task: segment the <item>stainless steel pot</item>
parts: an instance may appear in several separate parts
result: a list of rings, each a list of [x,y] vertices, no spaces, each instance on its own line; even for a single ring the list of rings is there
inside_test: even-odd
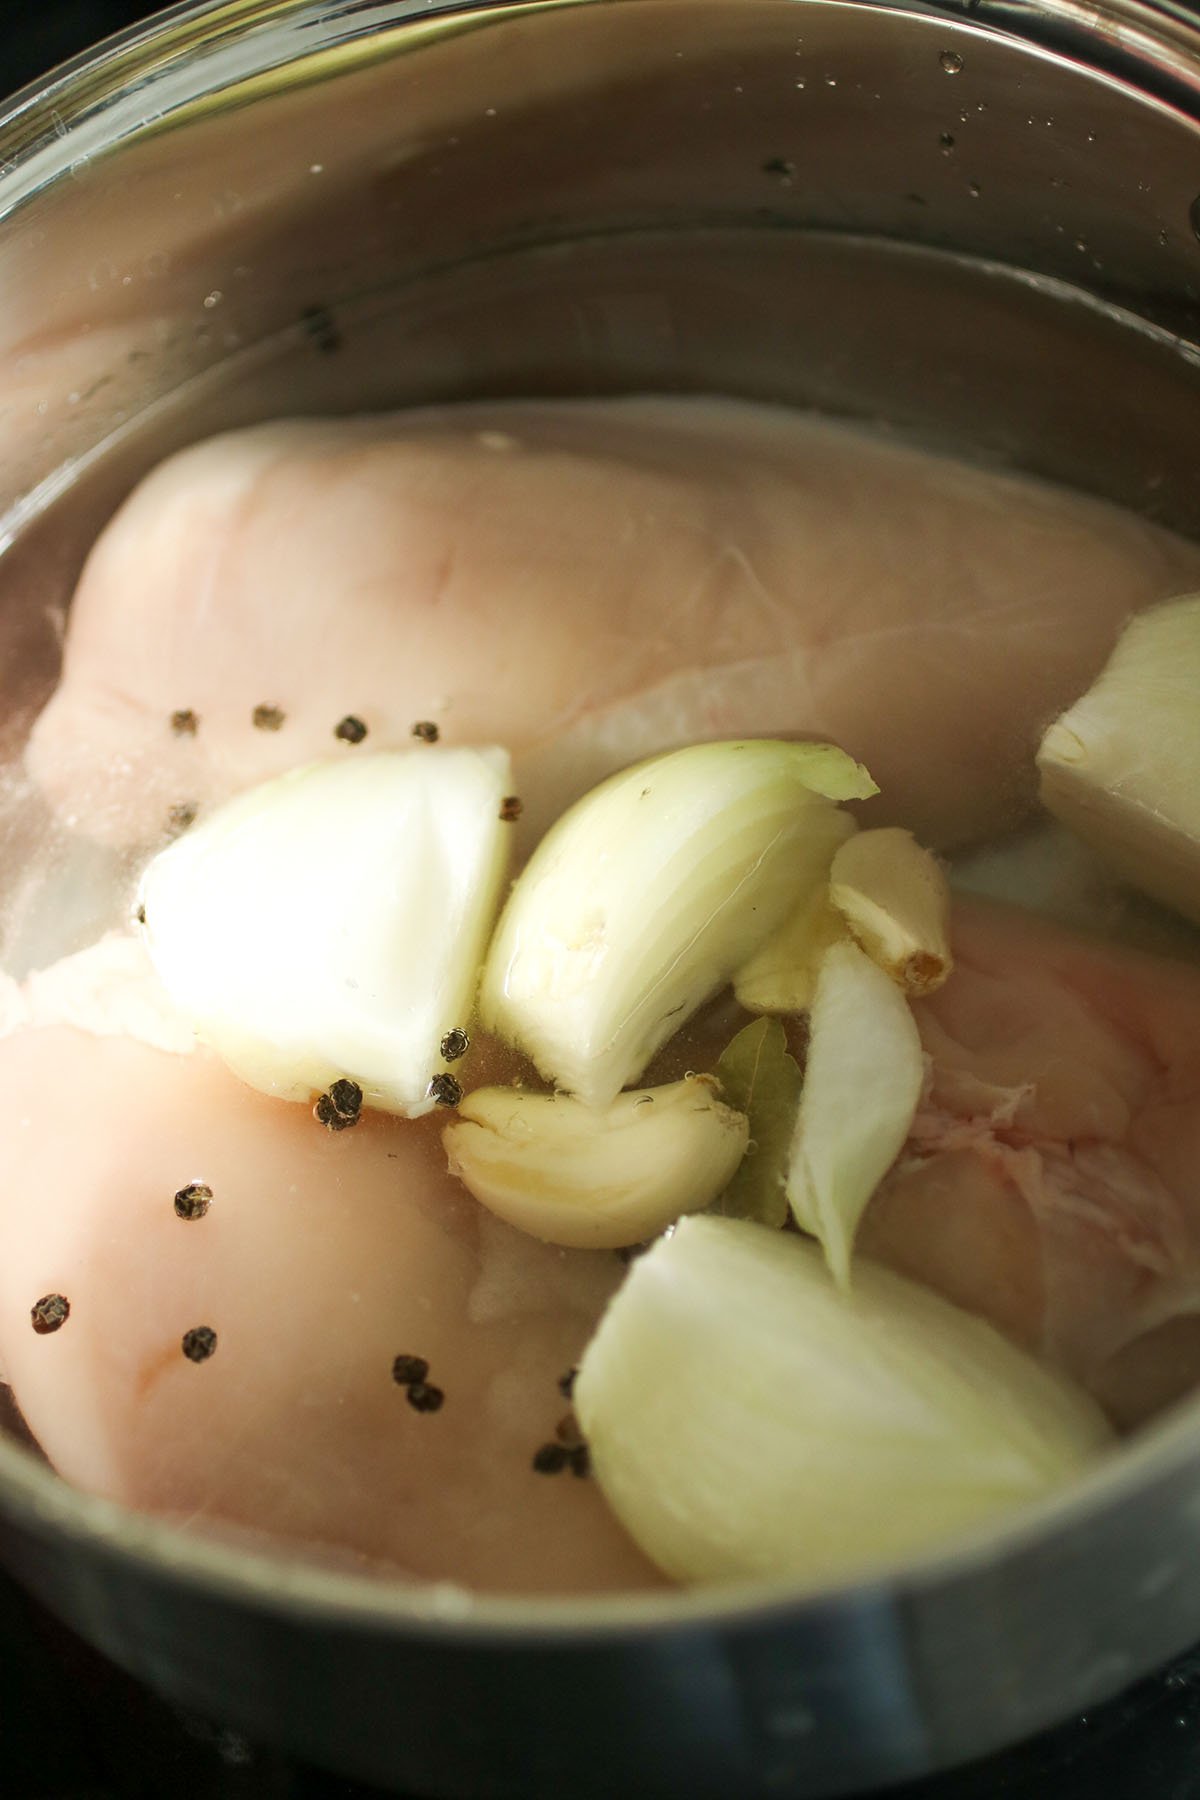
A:
[[[941,445],[1055,476],[1200,535],[1200,476],[1192,430],[1200,411],[1200,31],[1179,8],[1127,0],[880,6],[820,0],[548,0],[469,7],[412,0],[234,0],[179,7],[22,96],[0,123],[0,654],[4,748],[11,751],[56,675],[55,615],[98,524],[152,459],[206,430],[299,408],[343,411],[461,394],[717,388],[882,420]],[[802,1600],[780,1589],[573,1605],[488,1601],[370,1581],[199,1539],[67,1489],[13,1433],[0,1444],[0,1549],[18,1575],[111,1657],[177,1699],[346,1772],[446,1795],[838,1795],[976,1758],[1111,1694],[1200,1636],[1200,1454],[1193,1406],[1146,1433],[1081,1489],[980,1543],[873,1585]]]

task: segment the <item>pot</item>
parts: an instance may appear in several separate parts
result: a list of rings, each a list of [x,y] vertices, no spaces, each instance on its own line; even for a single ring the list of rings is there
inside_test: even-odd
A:
[[[65,68],[0,119],[0,737],[11,756],[56,677],[61,610],[95,531],[141,474],[168,451],[213,430],[299,410],[339,413],[472,395],[722,390],[882,422],[943,449],[1049,476],[1200,536],[1194,424],[1200,399],[1200,29],[1181,8],[1129,0],[966,0],[964,7],[813,0],[528,0],[471,6],[398,0],[233,0],[180,6]],[[801,1598],[783,1585],[580,1603],[489,1599],[361,1577],[186,1533],[65,1487],[13,1426],[0,1441],[0,1553],[23,1581],[112,1659],[177,1701],[349,1775],[447,1796],[827,1796],[858,1792],[976,1759],[1111,1695],[1200,1637],[1200,1452],[1191,1404],[1146,1431],[1077,1488],[981,1539],[867,1585]]]

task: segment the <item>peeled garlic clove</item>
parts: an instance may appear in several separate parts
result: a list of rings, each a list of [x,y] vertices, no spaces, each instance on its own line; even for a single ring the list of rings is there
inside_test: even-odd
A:
[[[918,1031],[907,1001],[895,982],[855,945],[846,942],[829,949],[822,963],[810,1015],[810,1036],[804,1083],[789,1159],[787,1194],[798,1225],[819,1239],[836,1282],[848,1287],[852,1244],[864,1209],[907,1137],[923,1087],[924,1059]]]
[[[499,817],[510,779],[508,755],[500,749],[426,748],[308,766],[245,792],[196,825],[146,869],[140,895],[150,956],[171,999],[212,1049],[248,1084],[284,1099],[305,1100],[343,1076],[361,1085],[367,1106],[412,1116],[431,1110],[430,1079],[447,1068],[439,1047],[444,1034],[467,1023],[505,869],[511,828]]]
[[[645,1241],[686,1212],[705,1208],[727,1184],[747,1149],[747,1119],[719,1101],[713,1078],[700,1076],[652,1089],[622,1094],[607,1107],[596,1110],[566,1095],[548,1095],[508,1088],[483,1088],[468,1095],[443,1137],[450,1167],[480,1202],[509,1223],[545,1241],[574,1247],[613,1248]]]
[[[807,1011],[812,1003],[819,969],[827,949],[847,936],[844,918],[829,904],[827,880],[828,860],[821,879],[784,924],[736,974],[733,983],[735,998],[746,1010],[762,1014],[790,1015]]]
[[[742,1028],[722,1053],[715,1071],[725,1101],[747,1117],[753,1149],[738,1166],[727,1187],[722,1188],[716,1209],[722,1216],[751,1219],[778,1229],[784,1225],[790,1211],[784,1185],[802,1085],[801,1070],[788,1051],[786,1033],[778,1019],[763,1017]]]
[[[832,860],[828,898],[862,948],[912,996],[933,992],[944,983],[953,968],[949,939],[949,886],[939,861],[904,829],[887,828],[861,832],[841,846]]]
[[[583,798],[550,830],[515,886],[489,951],[480,1000],[484,1025],[525,1050],[545,1076],[593,1105],[602,1106],[641,1074],[654,1053],[701,1003],[729,980],[794,907],[808,879],[804,846],[810,833],[824,831],[830,800],[868,796],[875,787],[858,763],[831,746],[762,740],[690,746],[622,772]]]
[[[1200,924],[1200,629],[1200,595],[1190,595],[1150,609],[1132,618],[1095,685],[1045,732],[1038,754],[1042,800],[1047,809],[1098,851],[1130,883]]]
[[[739,1221],[690,1217],[635,1262],[581,1359],[572,1398],[604,1496],[639,1546],[666,1574],[684,1582],[787,1575],[815,1585],[870,1575],[1061,1487],[1111,1442],[1111,1433],[1093,1401],[999,1336],[992,1327],[887,1270],[863,1263],[852,1296],[837,1291],[813,1247],[797,1237]]]

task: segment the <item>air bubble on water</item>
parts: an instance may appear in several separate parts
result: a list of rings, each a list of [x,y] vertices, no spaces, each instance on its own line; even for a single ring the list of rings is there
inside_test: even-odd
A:
[[[959,111],[958,116],[959,122],[964,124],[968,122],[970,117],[970,114],[968,110],[964,108]]]
[[[798,91],[803,91],[806,86],[806,82],[804,78],[797,78],[794,83],[795,87]]]
[[[1161,227],[1158,233],[1158,242],[1160,246],[1165,247],[1169,244],[1169,234],[1167,228]]]
[[[310,165],[309,172],[311,176],[320,176],[324,171],[324,164],[317,162]]]
[[[961,54],[954,50],[947,49],[940,52],[939,57],[939,62],[942,69],[947,75],[955,75],[961,72],[964,66],[964,60]]]
[[[1082,237],[1077,237],[1074,242],[1074,247],[1076,251],[1082,254],[1086,254],[1089,248],[1087,240]]]
[[[939,143],[942,150],[943,154],[949,155],[954,149],[956,140],[951,133],[943,131],[939,135]]]
[[[828,87],[833,88],[837,86],[837,78],[831,74],[824,75],[824,82]]]
[[[223,300],[223,293],[219,290],[214,290],[205,296],[202,305],[207,310],[212,310],[218,306]]]
[[[484,111],[484,116],[486,117],[493,118],[497,116],[497,109],[494,107],[487,107]]]
[[[967,192],[969,197],[976,199],[980,197],[981,193],[981,187],[979,182],[975,180],[970,180],[967,185]]]

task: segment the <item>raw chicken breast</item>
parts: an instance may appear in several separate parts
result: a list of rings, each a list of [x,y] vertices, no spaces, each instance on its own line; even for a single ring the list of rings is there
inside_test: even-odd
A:
[[[872,821],[900,820],[934,845],[984,837],[1019,818],[1033,794],[1032,753],[1042,726],[1094,678],[1129,611],[1195,579],[1197,554],[1134,518],[1022,479],[979,471],[786,411],[721,401],[636,399],[481,405],[368,419],[269,425],[213,440],[172,458],[142,484],[96,544],[73,604],[62,683],[37,725],[28,752],[32,773],[68,824],[118,843],[159,839],[172,807],[204,804],[317,755],[354,753],[333,731],[348,713],[367,723],[373,747],[407,744],[415,721],[434,721],[448,742],[504,742],[516,751],[530,839],[573,798],[607,772],[661,748],[703,738],[794,733],[835,739],[868,765],[884,791]],[[174,712],[194,714],[196,731],[172,732]],[[266,730],[251,721],[260,706],[277,709]]]
[[[1078,1375],[1123,1424],[1137,1421],[1200,1380],[1200,972],[1191,966],[1079,937],[1018,911],[959,898],[954,909],[955,972],[944,989],[914,1006],[931,1067],[928,1090],[904,1153],[870,1205],[859,1235],[860,1250],[928,1283]]]
[[[519,1235],[484,1213],[446,1173],[437,1120],[397,1123],[375,1116],[335,1136],[317,1125],[307,1108],[266,1099],[238,1083],[203,1052],[181,1055],[64,1026],[26,1029],[0,1043],[7,1126],[0,1138],[0,1359],[28,1425],[56,1468],[80,1487],[186,1523],[249,1528],[326,1553],[348,1553],[405,1572],[490,1590],[580,1592],[660,1584],[585,1478],[535,1473],[531,1459],[568,1410],[557,1381],[573,1365],[622,1269],[612,1254],[563,1253]],[[445,1398],[439,1411],[417,1411],[391,1373],[397,1355],[421,1356]],[[70,1301],[70,1317],[51,1335],[31,1329],[30,1307],[52,1293]],[[180,1219],[173,1196],[194,1181],[213,1190],[206,1215]],[[216,1332],[216,1351],[199,1363],[182,1353],[183,1335],[202,1326]]]

